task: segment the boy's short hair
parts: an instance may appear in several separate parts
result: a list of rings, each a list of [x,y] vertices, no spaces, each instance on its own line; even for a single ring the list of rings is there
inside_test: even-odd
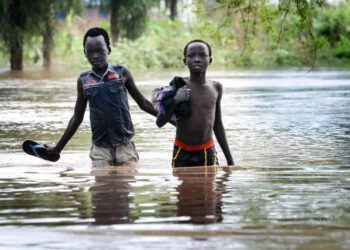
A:
[[[102,35],[103,36],[106,43],[107,47],[109,51],[110,52],[111,52],[110,41],[109,36],[106,30],[102,28],[96,27],[92,28],[91,28],[85,33],[83,43],[83,46],[85,50],[85,46],[87,38],[88,37],[94,37]]]
[[[184,46],[184,50],[183,53],[185,58],[186,56],[187,50],[190,44],[197,42],[205,44],[208,48],[209,52],[209,57],[211,57],[211,48],[209,44],[205,41],[200,39],[195,39],[187,43],[185,47]]]

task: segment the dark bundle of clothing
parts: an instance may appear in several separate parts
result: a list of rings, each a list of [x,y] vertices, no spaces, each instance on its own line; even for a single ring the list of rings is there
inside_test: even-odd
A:
[[[158,115],[164,115],[167,109],[172,105],[173,99],[178,89],[186,85],[186,83],[183,78],[179,77],[174,77],[172,81],[169,84],[169,86],[162,87],[160,88],[156,88],[152,93],[152,101],[155,105],[158,111]],[[171,118],[177,120],[181,117],[185,117],[190,115],[191,113],[190,105],[190,101],[186,101],[178,104],[175,109],[174,114],[176,116]]]

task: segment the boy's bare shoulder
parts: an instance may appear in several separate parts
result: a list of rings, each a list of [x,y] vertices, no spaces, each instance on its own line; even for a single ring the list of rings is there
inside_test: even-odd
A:
[[[220,82],[212,80],[208,80],[209,83],[213,85],[216,90],[220,93],[222,92],[222,84]]]

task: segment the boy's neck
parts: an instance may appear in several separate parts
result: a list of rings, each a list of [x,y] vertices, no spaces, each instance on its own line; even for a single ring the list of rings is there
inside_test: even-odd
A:
[[[190,82],[192,83],[204,85],[206,82],[206,72],[199,72],[201,73],[194,72],[190,72]]]
[[[92,68],[93,72],[99,76],[102,77],[105,73],[108,67],[108,63],[106,66],[100,69],[96,69]]]

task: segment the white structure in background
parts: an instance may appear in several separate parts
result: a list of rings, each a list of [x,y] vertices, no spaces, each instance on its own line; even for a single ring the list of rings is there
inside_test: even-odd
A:
[[[195,15],[194,11],[195,9],[195,5],[193,0],[180,0],[178,3],[178,18],[183,21],[183,22],[188,23],[194,20],[196,16]]]
[[[193,0],[178,0],[177,5],[178,17],[182,22],[187,23],[191,22],[194,18],[195,20],[195,12],[194,14],[195,5]],[[170,16],[170,10],[168,9],[166,9],[165,1],[160,1],[160,10],[165,10],[167,15]]]

